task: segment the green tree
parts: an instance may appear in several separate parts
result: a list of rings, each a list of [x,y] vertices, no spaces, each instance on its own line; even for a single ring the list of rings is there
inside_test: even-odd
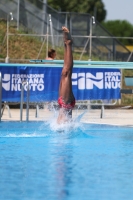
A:
[[[102,22],[102,24],[113,36],[120,37],[133,37],[133,25],[128,22],[125,20],[116,20],[112,21]],[[120,43],[121,42],[125,45],[133,45],[133,40],[131,39],[119,39]]]
[[[80,0],[70,0],[72,1],[66,0],[47,0],[48,5],[52,7],[57,10],[59,10],[63,12],[72,12],[83,13],[87,13],[91,15],[96,15],[96,19],[100,22],[104,20],[106,16],[106,11],[104,7],[104,5],[102,1],[103,0],[84,0],[86,1]]]

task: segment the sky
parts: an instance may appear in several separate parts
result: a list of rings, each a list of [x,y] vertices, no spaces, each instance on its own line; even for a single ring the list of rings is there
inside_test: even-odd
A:
[[[133,25],[133,0],[102,0],[102,1],[104,4],[105,8],[107,12],[106,18],[106,22],[108,20],[126,20]]]

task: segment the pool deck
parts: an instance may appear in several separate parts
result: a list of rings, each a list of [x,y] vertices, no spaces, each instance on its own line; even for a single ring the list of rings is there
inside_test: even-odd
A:
[[[73,113],[73,117],[76,117],[83,113],[85,110],[86,112],[83,117],[82,116],[81,122],[88,123],[105,124],[125,126],[133,126],[133,109],[127,109],[117,108],[115,109],[105,109],[104,112],[103,118],[100,117],[101,113],[101,110],[99,109],[80,110],[74,110]],[[37,118],[36,115],[36,109],[30,109],[29,112],[29,121],[44,121],[51,120],[54,116],[54,112],[47,109],[48,108],[42,108],[44,109],[39,109],[38,116]],[[10,109],[11,117],[9,117],[8,109],[5,109],[2,116],[1,121],[20,121],[20,110],[18,109]],[[26,121],[26,109],[23,109],[23,121]]]

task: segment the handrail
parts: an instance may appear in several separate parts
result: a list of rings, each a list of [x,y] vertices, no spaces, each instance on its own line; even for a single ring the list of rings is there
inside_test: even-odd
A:
[[[2,105],[2,75],[0,71],[0,120],[1,122],[2,113],[1,115]]]
[[[104,114],[104,107],[107,106],[111,106],[116,105],[117,101],[116,99],[111,99],[115,102],[109,103],[107,103],[103,102],[107,99],[103,100],[101,100],[100,99],[101,103],[98,102],[97,101],[100,101],[98,100],[89,100],[89,103],[87,99],[86,102],[87,100],[86,106],[87,104],[87,107],[91,108],[88,106],[101,106],[101,109],[100,118],[103,118]],[[96,101],[96,102],[91,102],[92,101]],[[78,104],[78,101],[77,102]]]
[[[101,103],[93,102],[91,104],[91,99],[89,104],[88,102],[88,105],[92,105],[101,106],[112,106],[116,104],[117,103],[117,99],[116,101],[115,98],[113,103],[107,103],[103,102],[107,99],[103,100],[101,100]],[[94,101],[93,99],[92,101]]]
[[[104,106],[112,106],[116,104],[117,102],[117,100],[116,100],[112,103],[105,103],[103,102],[99,103],[95,102],[97,103],[91,103],[91,102],[90,100],[90,104],[87,105],[90,105],[101,106],[101,109],[100,118],[103,118],[104,114]],[[105,100],[100,100],[103,101]]]
[[[26,121],[29,121],[29,82],[28,81],[24,81],[22,84],[21,91],[21,95],[20,110],[20,121],[22,121],[23,113],[23,107],[24,93],[24,86],[27,85],[27,94],[26,109]]]

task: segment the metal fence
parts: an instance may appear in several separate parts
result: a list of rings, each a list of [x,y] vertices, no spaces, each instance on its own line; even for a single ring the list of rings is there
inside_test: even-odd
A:
[[[28,35],[32,33],[40,35],[40,39],[42,40],[42,43],[47,42],[48,37],[50,43],[54,46],[62,46],[63,44],[61,39],[62,37],[61,29],[62,25],[66,26],[70,29],[72,36],[74,40],[73,50],[80,53],[80,59],[82,59],[82,54],[87,53],[90,60],[94,57],[99,60],[104,60],[127,61],[133,61],[133,57],[130,51],[116,39],[106,30],[105,30],[97,20],[94,25],[93,18],[89,14],[69,13],[58,12],[42,2],[38,0],[40,5],[38,7],[29,1],[27,0],[0,0],[0,18],[7,19],[8,12],[12,12],[14,17],[14,21],[16,24],[17,31],[21,29]],[[45,41],[43,40],[44,36],[47,37]],[[38,52],[40,51],[38,48]]]

